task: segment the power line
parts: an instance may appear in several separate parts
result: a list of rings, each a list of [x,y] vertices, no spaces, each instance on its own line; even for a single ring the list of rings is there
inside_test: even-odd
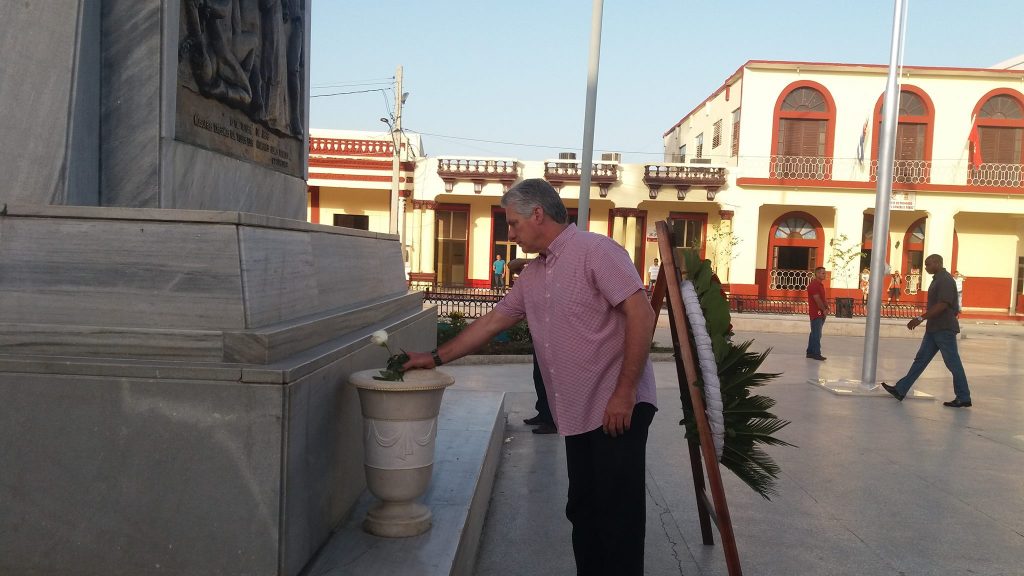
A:
[[[344,87],[369,85],[384,84],[391,84],[395,78],[391,77],[380,77],[382,78],[377,78],[357,80],[349,82],[343,82],[328,84],[313,85],[311,88],[321,88]]]
[[[388,89],[368,89],[366,90],[352,91],[331,93],[325,94],[311,95],[310,98],[327,97],[343,95],[358,94],[364,93],[379,92],[383,93]],[[386,99],[386,93],[385,96]]]
[[[434,133],[422,132],[410,129],[412,131],[424,135],[442,138],[492,144],[516,146],[535,148],[566,150],[581,150],[580,146],[562,146],[522,143],[503,141],[497,141],[484,139],[464,137],[440,134]],[[596,151],[607,152],[616,152],[634,154],[656,155],[660,156],[664,154],[663,150],[658,152],[640,151],[631,151],[604,149],[595,149]]]

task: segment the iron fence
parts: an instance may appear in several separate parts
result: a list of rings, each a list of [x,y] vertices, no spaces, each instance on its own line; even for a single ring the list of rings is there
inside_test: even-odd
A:
[[[504,295],[507,290],[457,287],[428,287],[422,290],[425,304],[437,306],[439,316],[446,316],[453,312],[457,312],[470,319],[479,318],[492,310],[494,306]],[[729,295],[730,312],[739,314],[750,313],[785,315],[808,315],[808,305],[805,298],[768,298],[753,296]],[[925,312],[926,306],[922,303],[887,303],[882,303],[881,316],[887,318],[912,318]],[[854,299],[851,314],[855,317],[865,317],[867,313],[867,305],[859,299]],[[837,308],[834,298],[829,300],[830,310],[834,312]]]

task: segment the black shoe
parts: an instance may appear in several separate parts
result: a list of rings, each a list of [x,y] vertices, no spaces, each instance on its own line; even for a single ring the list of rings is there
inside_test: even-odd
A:
[[[955,399],[951,401],[947,401],[943,403],[944,406],[957,408],[968,407],[972,407],[972,402],[968,401],[967,402],[963,402],[958,399]]]
[[[524,423],[528,425],[539,425],[545,423],[545,421],[540,414],[530,418],[524,419]]]
[[[553,424],[549,423],[543,423],[536,428],[532,430],[532,433],[537,434],[553,434],[557,433],[557,428]]]
[[[895,387],[882,382],[881,387],[887,392],[899,401],[903,401],[905,395],[900,393]]]
[[[820,355],[808,354],[806,356],[807,358],[816,360],[821,361],[825,361],[827,358]]]

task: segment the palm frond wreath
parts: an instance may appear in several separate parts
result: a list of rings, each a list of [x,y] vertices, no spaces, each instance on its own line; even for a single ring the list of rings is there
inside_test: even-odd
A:
[[[772,349],[759,353],[749,352],[752,340],[737,344],[731,342],[732,328],[728,303],[720,281],[713,272],[709,260],[701,260],[695,251],[684,251],[683,256],[686,266],[687,278],[693,285],[698,297],[711,341],[720,386],[723,408],[722,413],[725,427],[724,444],[719,462],[765,499],[778,494],[775,487],[780,468],[765,450],[764,446],[795,446],[772,436],[790,423],[769,412],[776,403],[771,397],[752,393],[754,389],[765,385],[781,374],[757,372]],[[680,387],[684,418],[679,422],[685,429],[685,436],[688,440],[699,441],[699,435],[688,391],[684,383]],[[706,401],[704,382],[701,370],[697,370],[697,385]],[[691,330],[691,347],[695,346]]]

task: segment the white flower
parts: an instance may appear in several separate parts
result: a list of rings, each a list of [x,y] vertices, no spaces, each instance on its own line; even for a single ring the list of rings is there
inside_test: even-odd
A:
[[[380,346],[387,347],[388,336],[387,332],[383,330],[380,330],[373,333],[370,337],[370,341],[374,344]]]

